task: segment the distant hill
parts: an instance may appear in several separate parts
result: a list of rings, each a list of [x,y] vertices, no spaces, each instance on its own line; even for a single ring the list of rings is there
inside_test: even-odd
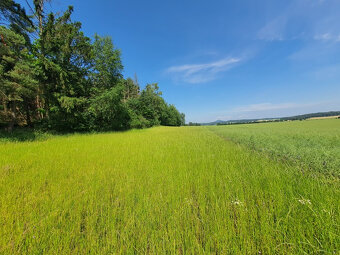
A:
[[[340,115],[340,111],[330,111],[328,112],[321,112],[299,115],[287,117],[268,118],[250,119],[230,120],[222,121],[224,120],[217,120],[213,122],[205,123],[201,123],[201,125],[221,125],[242,124],[256,123],[267,122],[285,121],[294,120],[304,120],[312,118],[323,117],[334,116],[338,116]]]

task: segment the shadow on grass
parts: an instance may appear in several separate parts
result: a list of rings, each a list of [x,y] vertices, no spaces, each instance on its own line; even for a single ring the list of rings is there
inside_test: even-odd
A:
[[[22,142],[29,141],[46,140],[56,134],[54,134],[49,132],[45,132],[40,130],[35,130],[31,128],[16,128],[18,129],[14,129],[12,132],[8,132],[5,130],[0,130],[0,143],[3,142]]]
[[[60,132],[53,130],[45,131],[42,129],[38,129],[23,127],[17,127],[11,132],[9,132],[4,129],[0,129],[0,143],[11,142],[18,142],[43,141],[51,138],[57,136],[68,136],[78,134],[85,134],[83,135],[92,134],[102,134],[116,132],[114,133],[121,132],[125,132],[133,129],[120,130],[102,131],[85,131],[81,132],[69,131],[70,132],[64,131],[65,132],[58,131]]]

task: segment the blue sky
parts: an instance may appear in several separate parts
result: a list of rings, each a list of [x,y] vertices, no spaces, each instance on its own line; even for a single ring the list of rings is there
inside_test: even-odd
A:
[[[92,37],[94,33],[111,36],[116,46],[121,49],[125,76],[132,77],[136,73],[143,88],[146,83],[158,82],[161,90],[167,102],[174,104],[180,111],[185,113],[187,122],[205,122],[219,120],[286,116],[321,111],[340,110],[340,0],[240,0],[236,1],[204,0],[171,0],[166,1],[154,0],[116,0],[71,0],[67,1],[53,0],[48,8],[56,11],[65,10],[68,5],[73,5],[75,9],[73,19],[82,22],[85,34]],[[25,1],[19,1],[24,5]]]

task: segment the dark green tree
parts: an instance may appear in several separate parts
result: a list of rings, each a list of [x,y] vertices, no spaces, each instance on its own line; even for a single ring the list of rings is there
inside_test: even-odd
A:
[[[27,15],[25,10],[21,5],[17,3],[12,0],[1,0],[0,3],[0,19],[1,25],[17,26],[18,27],[23,30],[33,26],[33,24],[31,20]]]
[[[181,126],[182,124],[182,117],[181,115],[174,105],[166,105],[165,110],[164,108],[162,112],[161,125],[170,126]]]
[[[139,98],[139,107],[138,105],[139,114],[149,121],[151,126],[156,125],[160,125],[161,123],[161,119],[160,121],[162,111],[166,108],[166,104],[164,100],[161,96],[162,92],[159,91],[159,87],[157,83],[152,83],[154,84],[147,84],[144,90],[143,89]]]
[[[85,36],[81,30],[81,23],[71,21],[71,15],[74,9],[71,7],[61,16],[57,18],[51,13],[48,17],[46,23],[43,28],[42,37],[35,43],[35,52],[38,57],[39,65],[41,69],[40,78],[40,100],[39,107],[43,114],[42,118],[48,119],[48,125],[60,129],[81,129],[85,128],[84,124],[83,113],[90,94],[91,84],[88,78],[92,65],[93,57],[92,46],[89,38]]]
[[[132,98],[137,98],[139,96],[140,90],[139,84],[135,82],[135,81],[130,78],[128,78],[123,82],[124,86],[124,100],[128,100]]]
[[[183,125],[184,127],[185,123],[185,114],[183,113],[180,114],[181,118],[181,127]]]
[[[24,123],[30,125],[31,123],[31,113],[34,109],[34,100],[37,90],[38,81],[35,79],[36,73],[33,56],[29,54],[28,50],[25,45],[25,39],[22,35],[18,34],[13,31],[2,26],[0,26],[0,32],[4,37],[6,41],[6,44],[0,42],[0,99],[2,107],[0,109],[1,122],[8,123],[8,130],[11,131],[15,125]]]
[[[25,9],[21,5],[17,3],[12,0],[0,0],[0,25],[6,25],[13,31],[23,36],[25,40],[25,44],[29,47],[31,43],[29,34],[34,30],[34,26],[32,20],[27,16]],[[6,45],[6,40],[4,34],[0,34],[0,41]]]
[[[92,130],[106,131],[109,130],[121,130],[129,128],[130,117],[128,108],[126,104],[124,104],[122,100],[124,88],[122,84],[118,84],[118,85],[112,88],[108,89],[94,97],[91,100],[90,106],[87,113],[89,122],[89,128]]]
[[[109,89],[113,87],[123,78],[122,74],[123,66],[121,60],[121,51],[115,48],[112,41],[110,37],[101,37],[95,33],[94,39],[93,46],[93,51],[94,63],[93,70],[90,76],[91,76],[92,82],[95,88],[99,89],[99,91],[103,89]]]

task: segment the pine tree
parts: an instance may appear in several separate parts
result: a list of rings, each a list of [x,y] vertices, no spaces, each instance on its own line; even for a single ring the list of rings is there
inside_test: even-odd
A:
[[[32,104],[36,94],[38,81],[34,78],[36,74],[33,57],[29,53],[25,45],[25,38],[11,30],[0,25],[0,32],[4,37],[7,43],[0,43],[0,99],[2,107],[0,114],[2,122],[8,123],[8,130],[11,131],[15,125],[24,123],[29,125],[31,122],[31,112],[35,110]]]

